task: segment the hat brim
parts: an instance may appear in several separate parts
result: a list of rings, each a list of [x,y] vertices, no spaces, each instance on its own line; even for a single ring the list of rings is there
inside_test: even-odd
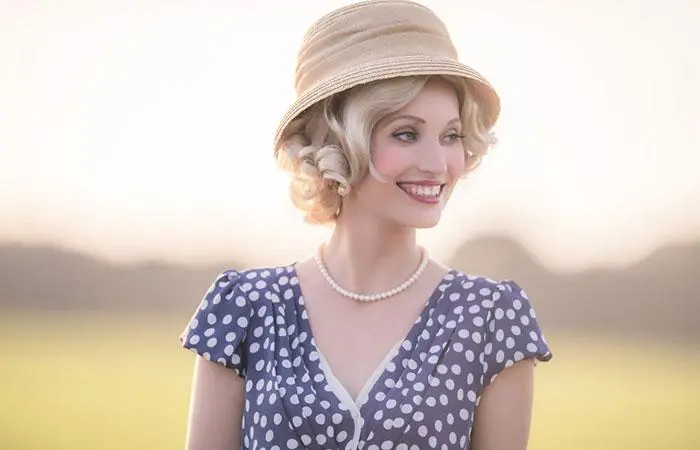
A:
[[[288,125],[312,105],[331,96],[357,86],[375,81],[408,76],[444,75],[465,78],[468,82],[472,94],[481,107],[482,121],[485,127],[489,129],[494,125],[498,118],[500,111],[500,100],[495,90],[485,78],[470,67],[450,59],[442,59],[425,56],[403,57],[386,59],[355,67],[340,74],[320,81],[303,93],[286,112],[279,124],[275,135],[273,148],[277,154],[278,147]]]

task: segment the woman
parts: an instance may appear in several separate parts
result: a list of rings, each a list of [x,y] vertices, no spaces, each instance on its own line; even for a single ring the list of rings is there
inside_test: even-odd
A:
[[[333,224],[332,239],[312,257],[287,266],[225,271],[216,278],[181,338],[183,345],[197,353],[186,444],[190,450],[269,449],[525,449],[530,426],[534,361],[552,358],[526,295],[514,281],[496,281],[459,272],[433,261],[416,242],[415,229],[435,227],[458,179],[475,168],[493,140],[490,131],[499,114],[499,99],[491,86],[478,73],[456,61],[456,53],[444,25],[429,9],[408,1],[368,1],[344,7],[321,18],[307,33],[299,53],[296,80],[298,97],[281,122],[273,144],[278,162],[293,174],[291,198],[311,222]]]

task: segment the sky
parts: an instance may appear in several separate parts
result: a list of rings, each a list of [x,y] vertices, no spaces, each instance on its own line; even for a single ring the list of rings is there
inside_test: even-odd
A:
[[[347,1],[128,0],[0,1],[0,241],[55,244],[118,261],[157,259],[194,263],[244,258],[259,265],[287,261],[313,251],[330,233],[330,228],[306,225],[287,197],[288,176],[275,167],[271,145],[276,124],[294,98],[293,73],[297,47],[311,21]],[[463,240],[506,232],[523,242],[547,267],[560,270],[621,266],[637,261],[659,246],[700,239],[700,66],[700,4],[695,0],[651,1],[554,0],[424,1],[446,24],[463,61],[487,77],[500,93],[503,111],[495,130],[499,140],[479,169],[458,186],[438,228],[421,232],[420,239],[436,257],[446,259]]]

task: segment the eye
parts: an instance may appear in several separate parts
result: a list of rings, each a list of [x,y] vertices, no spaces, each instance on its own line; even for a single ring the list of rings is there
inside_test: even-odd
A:
[[[416,132],[408,130],[403,130],[405,131],[399,131],[392,134],[392,137],[404,142],[414,142],[418,139],[418,135]]]
[[[455,143],[464,139],[465,139],[466,136],[460,134],[455,131],[447,134],[445,137],[448,143]]]

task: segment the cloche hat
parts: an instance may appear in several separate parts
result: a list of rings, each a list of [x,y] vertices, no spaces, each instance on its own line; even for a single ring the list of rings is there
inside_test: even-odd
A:
[[[498,95],[488,81],[471,67],[459,62],[457,51],[443,22],[429,8],[409,0],[368,0],[342,7],[318,19],[305,34],[296,61],[295,81],[296,99],[280,121],[274,139],[274,149],[277,154],[282,139],[289,124],[315,103],[353,87],[379,80],[405,76],[446,75],[464,78],[475,100],[481,106],[482,122],[488,130],[494,125],[500,112],[500,103]]]

